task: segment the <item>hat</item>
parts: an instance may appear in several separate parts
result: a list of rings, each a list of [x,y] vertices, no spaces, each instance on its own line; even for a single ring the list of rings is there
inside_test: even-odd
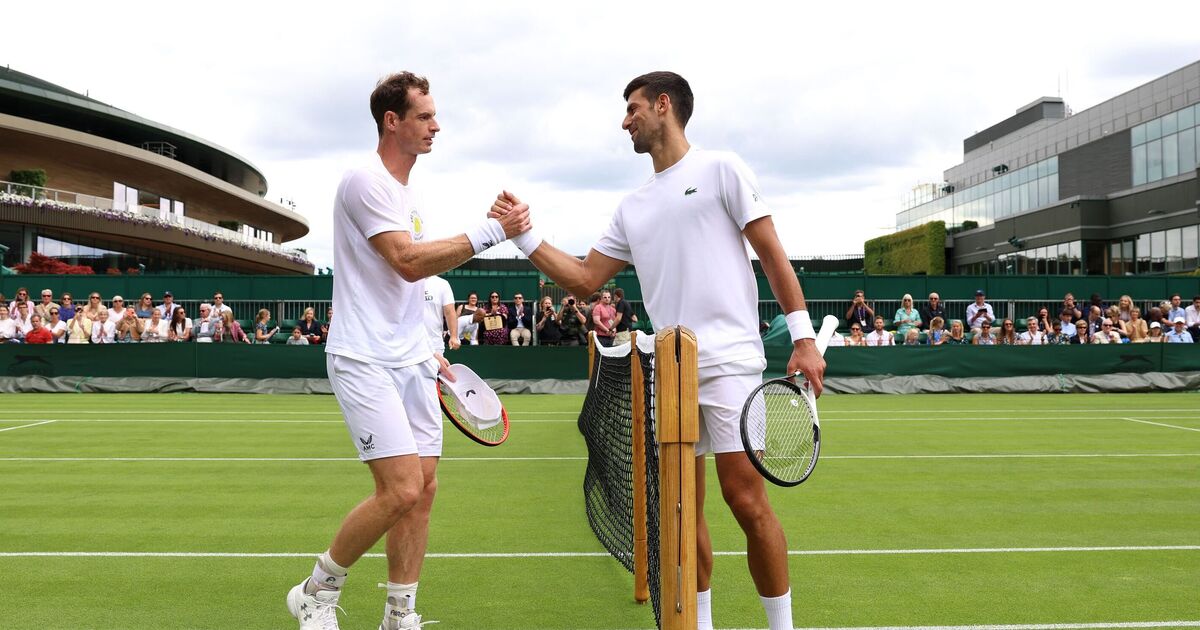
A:
[[[1153,329],[1154,328],[1160,328],[1161,330],[1161,325],[1157,322],[1151,322],[1149,326],[1149,328]]]
[[[1173,323],[1184,323],[1187,321],[1182,317],[1176,317],[1173,321]]]
[[[984,296],[985,294],[984,290],[980,289],[977,289],[975,293],[976,296]]]
[[[173,297],[173,293],[170,291],[165,291],[163,295],[164,299],[166,297]]]

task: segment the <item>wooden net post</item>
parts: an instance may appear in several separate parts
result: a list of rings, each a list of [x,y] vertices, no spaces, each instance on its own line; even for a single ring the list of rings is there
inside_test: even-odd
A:
[[[595,351],[596,353],[595,344],[595,337],[590,331],[587,335],[588,345],[588,373],[589,389],[594,377]]]
[[[632,397],[632,474],[633,520],[634,582],[634,598],[636,602],[643,604],[649,600],[650,594],[648,583],[647,503],[646,488],[645,405],[644,392],[644,376],[637,347],[637,331],[632,331],[630,349]]]
[[[697,626],[696,605],[697,577],[696,530],[695,443],[698,439],[698,355],[695,335],[685,327],[677,327],[660,332],[656,340],[655,371],[655,395],[657,434],[660,456],[660,564],[661,630],[695,630]]]

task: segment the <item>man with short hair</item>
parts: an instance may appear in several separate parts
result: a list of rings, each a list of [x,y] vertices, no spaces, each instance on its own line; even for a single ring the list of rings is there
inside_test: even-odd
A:
[[[615,323],[617,312],[615,308],[611,303],[611,291],[605,290],[600,292],[600,301],[591,308],[591,319],[598,342],[603,346],[610,347],[614,344],[615,336]]]
[[[613,305],[616,310],[616,323],[614,340],[616,344],[620,344],[630,341],[632,325],[637,323],[637,317],[633,307],[625,298],[625,294],[623,288],[618,287],[613,290]]]
[[[118,295],[114,295],[111,300],[112,307],[108,309],[109,316],[108,321],[117,322],[124,316],[125,310],[125,304],[122,296]]]
[[[1193,297],[1193,304],[1185,309],[1185,326],[1190,333],[1194,342],[1200,343],[1200,294]],[[1173,324],[1177,317],[1172,319]]]
[[[816,395],[820,395],[825,364],[815,345],[815,335],[799,283],[778,237],[768,207],[748,166],[733,153],[701,150],[690,146],[684,131],[693,107],[693,94],[686,80],[673,72],[654,72],[633,79],[624,90],[625,112],[622,128],[629,132],[634,151],[651,155],[655,172],[649,182],[622,199],[606,232],[582,261],[553,247],[530,232],[513,240],[546,276],[577,295],[585,295],[601,286],[628,264],[635,265],[648,315],[657,327],[688,326],[698,340],[700,431],[695,467],[697,498],[697,622],[700,629],[712,628],[709,584],[712,565],[711,537],[703,514],[705,453],[713,451],[722,495],[746,535],[749,566],[771,629],[793,628],[786,537],[770,503],[763,480],[743,452],[738,426],[743,403],[761,382],[766,363],[758,329],[758,290],[746,248],[747,241],[757,254],[771,286],[785,313],[794,346],[787,373],[804,372]],[[597,332],[608,329],[616,313],[603,295],[592,316]],[[513,195],[503,191],[492,208],[496,215],[528,208]],[[714,269],[720,271],[721,300],[712,299]]]
[[[66,343],[67,339],[67,323],[61,319],[60,314],[61,308],[57,305],[53,305],[50,309],[50,316],[49,320],[45,321],[44,325],[52,334],[54,343]]]
[[[1059,309],[1061,311],[1069,311],[1071,314],[1071,321],[1077,321],[1083,317],[1083,313],[1078,307],[1073,293],[1069,292],[1065,294]],[[1064,332],[1066,332],[1069,327],[1064,322]]]
[[[584,343],[587,319],[581,307],[573,294],[568,294],[562,298],[558,316],[562,332],[562,338],[559,345],[568,346],[578,346]]]
[[[941,303],[939,294],[935,292],[931,292],[928,297],[928,303],[919,309],[920,321],[922,322],[931,323],[935,317],[939,317],[946,321],[945,310]]]
[[[513,346],[529,346],[532,342],[533,309],[525,303],[523,294],[518,293],[514,295],[512,308],[508,309],[508,315],[506,325],[509,330],[510,341]]]
[[[217,318],[221,318],[226,311],[232,313],[232,309],[224,303],[223,292],[217,292],[213,294],[212,315]]]
[[[1092,344],[1120,344],[1121,340],[1119,334],[1114,329],[1114,325],[1112,320],[1106,318],[1101,321],[1101,328],[1093,335]]]
[[[863,290],[859,289],[854,292],[852,302],[846,313],[846,320],[847,324],[858,323],[863,330],[870,326],[875,316],[875,312],[870,306],[865,299],[865,294]]]
[[[35,313],[31,317],[31,326],[29,331],[25,333],[24,338],[26,344],[50,344],[55,340],[50,330],[43,326],[43,322],[42,318],[39,314]]]
[[[162,319],[170,321],[177,305],[174,301],[173,294],[170,290],[163,293],[163,301],[160,305],[156,307],[160,312]]]
[[[455,309],[455,299],[451,285],[444,279],[439,276],[430,276],[424,282],[425,325],[427,326],[432,351],[438,355],[444,355],[448,343],[450,349],[458,349],[461,343],[458,337],[458,319]],[[445,334],[444,330],[448,331],[448,338]]]
[[[1181,302],[1181,294],[1175,293],[1170,296],[1169,306],[1162,310],[1162,317],[1158,320],[1164,327],[1168,329],[1172,327],[1175,318],[1180,317],[1186,318],[1186,311]]]
[[[1181,317],[1173,320],[1173,329],[1169,330],[1164,336],[1167,343],[1194,343],[1193,337],[1186,327],[1186,320]]]
[[[1027,330],[1018,335],[1017,345],[1044,345],[1046,341],[1044,332],[1040,331],[1037,317],[1030,317],[1026,319],[1027,326]]]
[[[217,334],[218,324],[222,320],[213,314],[212,307],[209,303],[202,303],[199,307],[199,316],[193,321],[193,340],[198,343],[212,343]]]
[[[381,630],[422,627],[422,617],[415,612],[417,587],[428,538],[429,518],[437,487],[436,472],[442,441],[442,425],[434,381],[439,370],[453,381],[446,359],[434,357],[424,323],[424,279],[458,266],[477,254],[528,229],[527,209],[498,219],[489,218],[450,239],[428,239],[422,215],[429,216],[409,178],[418,156],[430,152],[439,127],[428,81],[407,71],[381,79],[369,100],[378,135],[377,150],[365,166],[345,172],[338,187],[333,208],[334,274],[332,301],[339,318],[330,324],[325,353],[329,380],[354,444],[374,479],[375,491],[347,514],[327,550],[319,555],[311,575],[289,591],[285,604],[302,629],[336,630],[336,608],[349,568],[384,536],[388,571],[387,593]]]
[[[966,313],[968,327],[977,332],[980,327],[981,323],[985,321],[989,323],[994,322],[995,315],[991,305],[986,302],[985,297],[985,293],[982,289],[978,289],[975,293],[975,302],[967,306]]]
[[[43,289],[41,293],[41,301],[34,308],[33,312],[39,315],[44,323],[48,321],[50,308],[52,306],[56,306],[53,301],[53,292],[49,289]]]
[[[866,346],[895,346],[895,341],[894,336],[889,332],[885,330],[885,319],[881,316],[876,316],[873,325],[873,330],[865,336]]]
[[[32,310],[26,302],[17,302],[17,313],[10,313],[10,316],[16,321],[22,332],[22,334],[30,329],[30,319],[32,314]]]
[[[1059,318],[1056,323],[1061,325],[1062,333],[1069,338],[1075,336],[1077,330],[1075,324],[1077,318],[1073,316],[1073,311],[1069,309],[1063,309],[1059,314]]]

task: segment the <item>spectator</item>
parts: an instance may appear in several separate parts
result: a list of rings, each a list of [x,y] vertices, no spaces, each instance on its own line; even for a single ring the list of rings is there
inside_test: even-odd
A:
[[[867,345],[866,340],[862,332],[862,325],[857,321],[855,321],[850,324],[850,333],[845,339],[844,345],[848,347],[863,347]]]
[[[191,340],[193,324],[192,320],[186,316],[186,310],[181,306],[176,306],[168,327],[168,340],[178,342],[186,342]]]
[[[1017,339],[1017,345],[1045,345],[1046,341],[1046,334],[1040,330],[1038,318],[1034,317],[1030,317],[1026,320],[1027,330],[1019,335]]]
[[[1122,325],[1125,335],[1132,343],[1142,343],[1148,338],[1148,328],[1146,322],[1141,316],[1141,312],[1139,308],[1135,306],[1130,311],[1130,320]]]
[[[975,291],[975,302],[966,308],[967,326],[974,331],[980,329],[984,321],[990,323],[994,322],[995,315],[991,305],[986,302],[985,292],[981,289]]]
[[[1131,296],[1127,295],[1123,295],[1119,298],[1118,307],[1118,317],[1122,323],[1130,321],[1131,317],[1131,312],[1134,305]],[[1114,319],[1114,327],[1119,326]]]
[[[1100,307],[1094,305],[1089,307],[1087,322],[1089,343],[1096,333],[1100,331],[1102,323],[1104,319],[1103,313]]]
[[[223,333],[220,341],[228,343],[239,343],[250,344],[251,342],[247,334],[242,328],[239,322],[235,319],[231,310],[223,312],[222,319],[222,329]]]
[[[115,329],[116,323],[110,319],[110,310],[104,309],[99,312],[99,319],[93,322],[91,342],[94,344],[108,344],[115,343],[116,331]]]
[[[491,292],[488,303],[476,310],[474,317],[476,323],[481,324],[483,331],[480,336],[482,345],[509,345],[510,341],[506,324],[508,313],[507,307],[500,302],[500,295],[496,292]]]
[[[52,334],[54,343],[66,343],[67,337],[67,323],[61,320],[60,315],[61,308],[57,305],[52,305],[50,309],[50,319],[46,321],[45,326]]]
[[[929,320],[928,345],[941,345],[947,337],[946,331],[944,329],[944,319],[940,316],[935,316],[933,319]]]
[[[1050,345],[1066,345],[1071,341],[1071,336],[1065,333],[1063,321],[1055,320],[1051,326],[1051,332],[1046,334],[1045,344]],[[1067,323],[1067,328],[1074,332],[1074,326]]]
[[[1157,306],[1151,307],[1143,319],[1149,324],[1151,322],[1159,322],[1161,327],[1162,321],[1164,318],[1164,314],[1170,310],[1170,302],[1163,302],[1161,306]]]
[[[218,331],[223,325],[218,323],[222,320],[213,315],[211,304],[203,303],[199,307],[200,315],[193,323],[192,337],[196,343],[212,343],[218,336]]]
[[[585,331],[586,327],[586,317],[573,295],[569,294],[562,298],[560,308],[558,312],[558,319],[562,332],[561,346],[576,346],[586,343]]]
[[[1058,320],[1056,322],[1060,327],[1063,334],[1069,337],[1075,336],[1076,332],[1076,327],[1074,323],[1077,318],[1074,317],[1072,311],[1068,309],[1063,309],[1059,314]]]
[[[470,292],[467,297],[467,302],[458,306],[457,310],[459,331],[462,340],[467,342],[471,345],[478,345],[479,324],[474,321],[474,314],[478,308],[478,296],[476,292]]]
[[[1153,321],[1149,323],[1148,334],[1144,342],[1151,343],[1162,343],[1165,339],[1162,333],[1162,325],[1157,321]]]
[[[23,332],[27,331],[31,328],[30,319],[32,314],[32,310],[27,304],[27,302],[17,302],[17,311],[14,313],[10,312],[10,316],[16,321],[18,326]]]
[[[917,346],[922,345],[920,341],[920,331],[914,327],[910,327],[905,334],[905,339],[903,345],[908,346]]]
[[[1077,305],[1074,295],[1068,292],[1064,296],[1063,300],[1058,311],[1069,311],[1071,315],[1071,322],[1077,321],[1083,317],[1083,313]],[[1066,328],[1066,324],[1064,324],[1064,331]]]
[[[613,292],[613,296],[614,300],[613,305],[617,311],[616,324],[615,329],[616,333],[614,341],[618,344],[630,341],[630,332],[637,321],[637,317],[633,307],[628,301],[624,299],[624,290],[618,287]]]
[[[135,315],[139,318],[144,320],[151,318],[151,312],[156,309],[152,301],[152,297],[150,293],[143,293],[138,301],[134,306]]]
[[[981,324],[980,329],[976,331],[972,340],[972,345],[996,345],[996,340],[992,333],[991,322],[985,322]]]
[[[323,342],[321,323],[315,319],[315,309],[312,307],[307,307],[304,311],[301,319],[297,326],[301,331],[302,335],[308,340],[309,345],[317,345]],[[230,311],[228,319],[232,320],[232,314]],[[228,329],[229,324],[226,320],[226,326]],[[239,325],[238,330],[241,330]]]
[[[1174,318],[1183,317],[1186,319],[1186,312],[1182,304],[1180,294],[1176,293],[1171,295],[1168,309],[1163,311],[1161,320],[1152,320],[1159,322],[1168,328],[1173,327]]]
[[[302,331],[299,327],[295,327],[285,343],[287,345],[305,346],[310,345],[308,339],[304,336]]]
[[[50,344],[54,342],[54,338],[50,330],[43,326],[43,322],[42,318],[39,314],[35,313],[30,316],[30,330],[24,335],[25,343],[30,344]]]
[[[28,290],[24,287],[20,287],[17,291],[14,300],[8,305],[10,317],[14,317],[18,311],[18,306],[23,303],[27,305],[28,310],[31,314],[34,309],[35,305],[29,298]]]
[[[43,289],[41,293],[41,302],[36,305],[35,306],[32,312],[38,314],[41,318],[44,326],[49,320],[49,311],[51,306],[56,306],[53,301],[53,292],[49,289]]]
[[[1165,342],[1170,343],[1194,343],[1194,339],[1187,328],[1185,318],[1176,318],[1173,323],[1173,330],[1167,332],[1165,336]]]
[[[1100,331],[1093,335],[1092,344],[1120,344],[1121,340],[1119,335],[1114,329],[1114,324],[1113,320],[1107,318],[1102,321]]]
[[[8,306],[0,305],[0,343],[21,343],[20,328],[16,321],[10,317],[10,309]]]
[[[97,293],[92,292],[89,296],[88,304],[82,307],[86,318],[94,322],[99,320],[99,312],[103,310],[107,313],[107,307],[105,307],[101,301],[101,296]]]
[[[86,344],[91,342],[91,338],[93,327],[93,321],[87,318],[83,308],[77,308],[74,315],[67,326],[67,343],[76,344]]]
[[[1044,333],[1048,333],[1052,328],[1048,308],[1043,307],[1038,310],[1037,319],[1039,325],[1039,329]]]
[[[943,306],[941,305],[939,293],[933,292],[928,295],[928,303],[922,307],[919,311],[920,318],[922,322],[927,323],[931,326],[934,319],[940,317],[944,322],[946,318]]]
[[[525,304],[522,293],[516,293],[514,297],[514,302],[506,317],[506,325],[509,330],[511,345],[516,346],[528,346],[532,343],[533,309]]]
[[[907,331],[911,328],[915,328],[919,329],[923,322],[917,312],[913,307],[913,297],[909,294],[902,295],[902,306],[895,312],[894,322],[897,336],[905,337],[907,343]]]
[[[160,310],[156,308],[151,310],[149,319],[143,320],[143,331],[141,337],[142,343],[159,343],[167,341],[169,337],[169,322],[163,318]]]
[[[424,291],[423,319],[432,350],[437,354],[444,356],[448,342],[450,350],[457,350],[461,345],[458,332],[458,321],[452,287],[446,280],[438,276],[432,276],[425,279]]]
[[[892,334],[884,329],[884,318],[881,316],[876,316],[874,322],[874,330],[866,335],[866,344],[873,347],[884,346],[891,346],[896,345]]]
[[[212,313],[212,318],[221,318],[226,311],[232,313],[232,309],[224,303],[223,293],[219,292],[215,292],[213,296]]]
[[[167,320],[171,320],[174,316],[175,309],[177,305],[175,304],[172,292],[166,291],[163,295],[163,301],[157,308],[160,312],[162,319]]]
[[[72,294],[65,292],[61,294],[60,303],[60,317],[64,322],[73,319],[75,315],[76,307],[73,302]]]
[[[1193,304],[1185,309],[1185,326],[1190,333],[1194,342],[1200,342],[1200,294],[1193,297]],[[1176,322],[1178,317],[1172,319],[1172,325]]]
[[[1101,313],[1105,312],[1109,306],[1102,300],[1100,293],[1094,293],[1090,295],[1089,308],[1094,307],[1099,308]]]
[[[548,295],[542,297],[536,325],[538,341],[539,345],[554,346],[560,345],[563,334],[558,318],[558,314],[554,310],[552,298]]]
[[[256,316],[254,344],[262,345],[263,344],[269,344],[272,336],[279,332],[279,325],[272,328],[268,328],[268,324],[270,317],[270,312],[265,308],[259,310]]]
[[[964,326],[960,320],[952,320],[951,325],[950,332],[942,337],[939,345],[964,345],[969,343],[964,332]]]
[[[133,343],[140,342],[143,329],[142,320],[137,318],[136,311],[133,307],[128,307],[125,311],[120,319],[115,323],[115,337],[117,342],[122,343]]]
[[[586,306],[583,312],[586,318],[586,328],[589,333],[593,332],[595,330],[594,321],[592,314],[593,309],[600,303],[601,295],[598,291],[589,296]]]
[[[108,309],[109,317],[108,319],[115,324],[117,322],[124,316],[125,306],[123,298],[119,295],[114,295],[111,301],[112,307]]]
[[[1113,305],[1108,308],[1105,314],[1105,318],[1111,321],[1113,332],[1117,333],[1119,337],[1126,337],[1121,318],[1119,306]]]
[[[327,310],[327,315],[326,319],[321,327],[322,338],[327,344],[329,336],[329,329],[332,324],[333,308],[331,305]]]
[[[591,319],[598,343],[604,346],[609,347],[613,345],[615,340],[615,322],[617,313],[615,308],[611,303],[611,293],[607,290],[600,292],[600,301],[591,310]]]
[[[865,299],[865,295],[864,291],[860,289],[855,291],[851,304],[846,313],[846,321],[848,325],[857,322],[862,330],[870,326],[875,317],[875,312],[869,305]]]
[[[1002,325],[1000,330],[996,337],[996,345],[1017,345],[1018,339],[1015,330],[1014,322],[1007,318],[1002,321]]]
[[[1086,321],[1081,319],[1074,324],[1076,332],[1076,335],[1070,337],[1069,343],[1073,345],[1086,345],[1091,343],[1092,336],[1089,325]]]

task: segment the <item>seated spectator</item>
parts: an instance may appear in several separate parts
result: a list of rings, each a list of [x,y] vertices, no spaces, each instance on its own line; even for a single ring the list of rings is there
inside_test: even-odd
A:
[[[178,305],[174,303],[173,293],[169,291],[163,293],[163,301],[157,308],[160,312],[162,319],[169,321],[173,318],[175,310]]]
[[[1131,296],[1127,295],[1122,295],[1119,299],[1117,307],[1118,311],[1118,317],[1121,323],[1130,321],[1131,317],[1131,312],[1134,305]],[[1114,328],[1121,326],[1114,319]]]
[[[489,302],[475,311],[474,321],[479,324],[483,330],[480,336],[482,345],[507,345],[511,343],[506,323],[508,316],[508,308],[500,302],[500,295],[496,292],[492,292],[489,296]]]
[[[1048,333],[1052,328],[1048,309],[1044,307],[1039,309],[1037,316],[1037,320],[1040,330],[1044,333]]]
[[[28,331],[31,327],[30,322],[30,318],[32,314],[32,309],[28,306],[26,302],[18,302],[16,312],[10,312],[10,317],[16,321],[18,326],[23,332]]]
[[[24,340],[26,344],[50,344],[54,342],[53,334],[43,324],[41,316],[35,313],[30,317],[30,330],[24,334]]]
[[[35,304],[30,300],[28,290],[24,287],[18,288],[14,299],[8,306],[10,317],[15,318],[21,304],[25,304],[30,312],[34,311]]]
[[[611,304],[611,294],[607,289],[600,293],[600,301],[592,307],[591,318],[598,343],[604,346],[613,346],[615,339],[616,308]]]
[[[1058,311],[1069,311],[1071,316],[1071,322],[1077,321],[1083,318],[1083,313],[1076,304],[1075,298],[1073,294],[1068,292],[1064,296],[1063,300]],[[1067,327],[1066,323],[1064,323],[1064,332]]]
[[[978,331],[976,331],[972,341],[972,345],[995,345],[995,337],[993,336],[990,322],[984,322]]]
[[[558,319],[562,332],[561,346],[577,346],[586,343],[586,316],[573,295],[569,294],[562,298],[558,315]]]
[[[109,317],[108,319],[115,324],[124,316],[125,306],[123,298],[119,295],[115,295],[111,300],[112,307],[108,309]]]
[[[75,315],[76,307],[73,302],[72,296],[68,291],[61,294],[60,303],[60,319],[65,322],[73,319]]]
[[[1074,322],[1079,318],[1075,318],[1070,310],[1065,309],[1060,311],[1058,319],[1056,322],[1060,326],[1062,333],[1069,337],[1075,336],[1077,329]]]
[[[21,343],[20,328],[16,320],[10,317],[10,310],[8,306],[0,305],[0,343]]]
[[[141,335],[141,341],[144,343],[157,343],[166,342],[169,338],[169,322],[162,318],[162,313],[159,309],[155,308],[151,310],[149,319],[143,320],[143,331]]]
[[[554,310],[552,297],[546,295],[540,301],[540,308],[536,325],[537,337],[539,345],[555,346],[559,345],[562,338],[562,329],[558,320],[558,315]]]
[[[285,342],[286,345],[292,345],[305,346],[310,345],[309,341],[303,334],[303,332],[298,326],[293,329],[292,333]]]
[[[1101,322],[1101,330],[1094,335],[1092,339],[1092,344],[1120,344],[1121,340],[1119,334],[1114,329],[1114,325],[1113,320],[1106,318]]]
[[[1194,342],[1200,342],[1200,295],[1196,295],[1193,299],[1193,304],[1185,310],[1185,326],[1192,336]],[[1179,318],[1172,318],[1172,325]]]
[[[234,317],[232,310],[222,312],[222,333],[221,342],[230,343],[239,343],[250,344],[251,340]]]
[[[45,322],[45,326],[52,334],[54,343],[66,343],[67,337],[67,323],[60,318],[60,307],[56,304],[51,306],[49,319]]]
[[[1161,343],[1165,341],[1165,339],[1162,333],[1162,325],[1157,321],[1153,321],[1149,323],[1148,334],[1145,340],[1148,343]]]
[[[917,346],[922,345],[920,341],[920,331],[914,327],[910,327],[905,335],[905,339],[903,345],[908,346]]]
[[[92,320],[86,317],[85,311],[82,307],[76,309],[72,318],[67,326],[67,343],[74,344],[86,344],[91,343],[91,338],[94,324]]]
[[[1165,334],[1165,343],[1194,343],[1192,335],[1188,331],[1185,318],[1175,318],[1173,325],[1173,329]]]
[[[1089,343],[1096,333],[1100,331],[1104,317],[1103,312],[1099,306],[1091,306],[1088,312],[1088,319],[1087,319]]]
[[[509,330],[509,338],[513,346],[528,346],[532,344],[533,309],[525,304],[522,293],[518,293],[513,296],[515,300],[506,317],[506,325]]]
[[[975,292],[975,302],[967,306],[966,313],[966,325],[974,331],[980,330],[984,321],[990,324],[994,322],[995,316],[991,305],[985,301],[985,293],[981,288]]]
[[[92,292],[89,296],[88,304],[83,307],[85,317],[93,322],[99,321],[99,312],[102,310],[107,311],[107,307],[105,307],[101,301],[101,296],[97,293]]]
[[[876,316],[874,323],[874,329],[866,335],[866,345],[875,347],[882,346],[895,346],[895,340],[891,333],[884,330],[884,320],[882,316]]]
[[[151,316],[151,312],[157,310],[153,303],[151,293],[143,293],[134,308],[134,312],[137,317],[143,320],[148,320]]]
[[[1086,321],[1081,319],[1074,324],[1077,335],[1070,337],[1069,343],[1073,345],[1086,345],[1091,343],[1092,336],[1089,325]]]
[[[1130,320],[1122,325],[1126,337],[1133,343],[1140,343],[1145,341],[1148,336],[1148,328],[1146,322],[1141,316],[1141,312],[1139,308],[1135,306],[1130,311]]]
[[[836,331],[829,339],[828,347],[841,347],[845,346],[845,337],[838,333]]]
[[[915,328],[919,329],[923,323],[919,314],[913,307],[913,297],[909,294],[902,295],[902,306],[895,312],[894,323],[896,330],[896,335],[902,337],[907,343],[907,334],[908,330]]]
[[[467,297],[467,302],[457,307],[458,321],[458,327],[460,334],[461,341],[473,345],[479,345],[479,324],[474,321],[474,314],[479,307],[478,302],[478,296],[476,292],[470,292]]]
[[[1186,311],[1182,304],[1181,295],[1177,293],[1171,295],[1168,305],[1162,312],[1161,319],[1151,321],[1160,321],[1161,324],[1168,329],[1172,328],[1174,319],[1178,317],[1184,317],[1186,320]]]
[[[1162,306],[1151,307],[1143,319],[1149,324],[1151,322],[1160,322],[1160,330],[1165,311],[1166,313],[1170,308],[1169,302],[1164,302]],[[1163,310],[1164,305],[1167,310]]]
[[[1051,326],[1051,332],[1046,334],[1045,345],[1068,345],[1072,337],[1064,331],[1063,323],[1056,319]],[[1074,332],[1074,325],[1068,324],[1067,328]]]
[[[863,290],[855,290],[853,297],[852,302],[846,313],[846,323],[850,325],[855,323],[859,324],[861,329],[866,329],[871,325],[876,315],[874,311],[870,306],[865,299],[865,294]]]
[[[186,310],[181,306],[177,306],[174,311],[168,329],[168,341],[184,342],[191,341],[193,332],[193,323],[192,319],[186,316]]]
[[[856,321],[850,324],[850,334],[845,339],[844,345],[848,347],[862,347],[868,345],[862,331],[862,327],[860,323]]]
[[[133,343],[140,342],[143,327],[142,320],[137,318],[135,308],[129,306],[125,311],[121,319],[116,322],[115,329],[116,341],[119,343]]]
[[[94,344],[111,344],[116,342],[116,323],[110,319],[110,314],[108,309],[103,309],[98,312],[99,319],[93,322],[91,342]]]
[[[212,311],[212,306],[208,303],[202,303],[199,308],[200,314],[193,324],[192,337],[197,343],[212,343],[218,331],[218,323],[220,320],[213,316]]]
[[[307,339],[310,345],[316,345],[323,342],[321,327],[321,323],[315,319],[315,309],[312,307],[308,307],[304,310],[302,318],[297,326],[301,331],[302,335]],[[232,319],[232,313],[230,313],[230,319]],[[225,325],[228,327],[228,320]]]
[[[944,320],[941,316],[936,316],[929,321],[928,342],[929,345],[941,345],[947,336],[944,326]]]
[[[964,345],[969,343],[965,335],[963,323],[959,320],[953,320],[951,323],[950,333],[943,335],[938,345]]]
[[[254,344],[262,345],[263,344],[269,344],[272,336],[279,332],[279,326],[277,325],[273,328],[268,328],[268,324],[270,317],[270,312],[266,309],[260,309],[256,315]]]
[[[331,305],[327,310],[327,315],[326,320],[322,323],[321,328],[322,339],[327,343],[329,336],[329,329],[332,323],[333,312],[333,308]]]
[[[1089,306],[1089,311],[1091,307],[1099,308],[1101,313],[1107,311],[1108,305],[1103,300],[1099,293],[1094,293],[1090,295]]]
[[[51,306],[56,306],[53,301],[53,292],[49,289],[43,289],[41,293],[41,302],[36,305],[32,312],[37,314],[42,317],[43,326],[48,322],[50,317],[49,312]]]
[[[224,302],[223,294],[219,291],[214,293],[213,297],[212,312],[212,318],[220,318],[226,311],[232,313],[232,309],[227,305]]]
[[[1120,310],[1118,306],[1115,305],[1108,308],[1105,314],[1105,318],[1112,322],[1112,328],[1113,332],[1117,333],[1119,337],[1126,337],[1122,323]]]
[[[1015,330],[1014,322],[1007,318],[1002,321],[1001,328],[996,336],[996,345],[1017,345],[1018,339]]]
[[[939,295],[935,292],[929,294],[928,303],[922,307],[919,312],[921,322],[928,323],[931,328],[933,320],[940,317],[944,322],[946,318],[943,306],[941,304]]]
[[[1030,317],[1026,320],[1027,330],[1019,335],[1017,339],[1017,345],[1044,345],[1046,342],[1045,337],[1045,333],[1040,330],[1038,318],[1034,317]]]

